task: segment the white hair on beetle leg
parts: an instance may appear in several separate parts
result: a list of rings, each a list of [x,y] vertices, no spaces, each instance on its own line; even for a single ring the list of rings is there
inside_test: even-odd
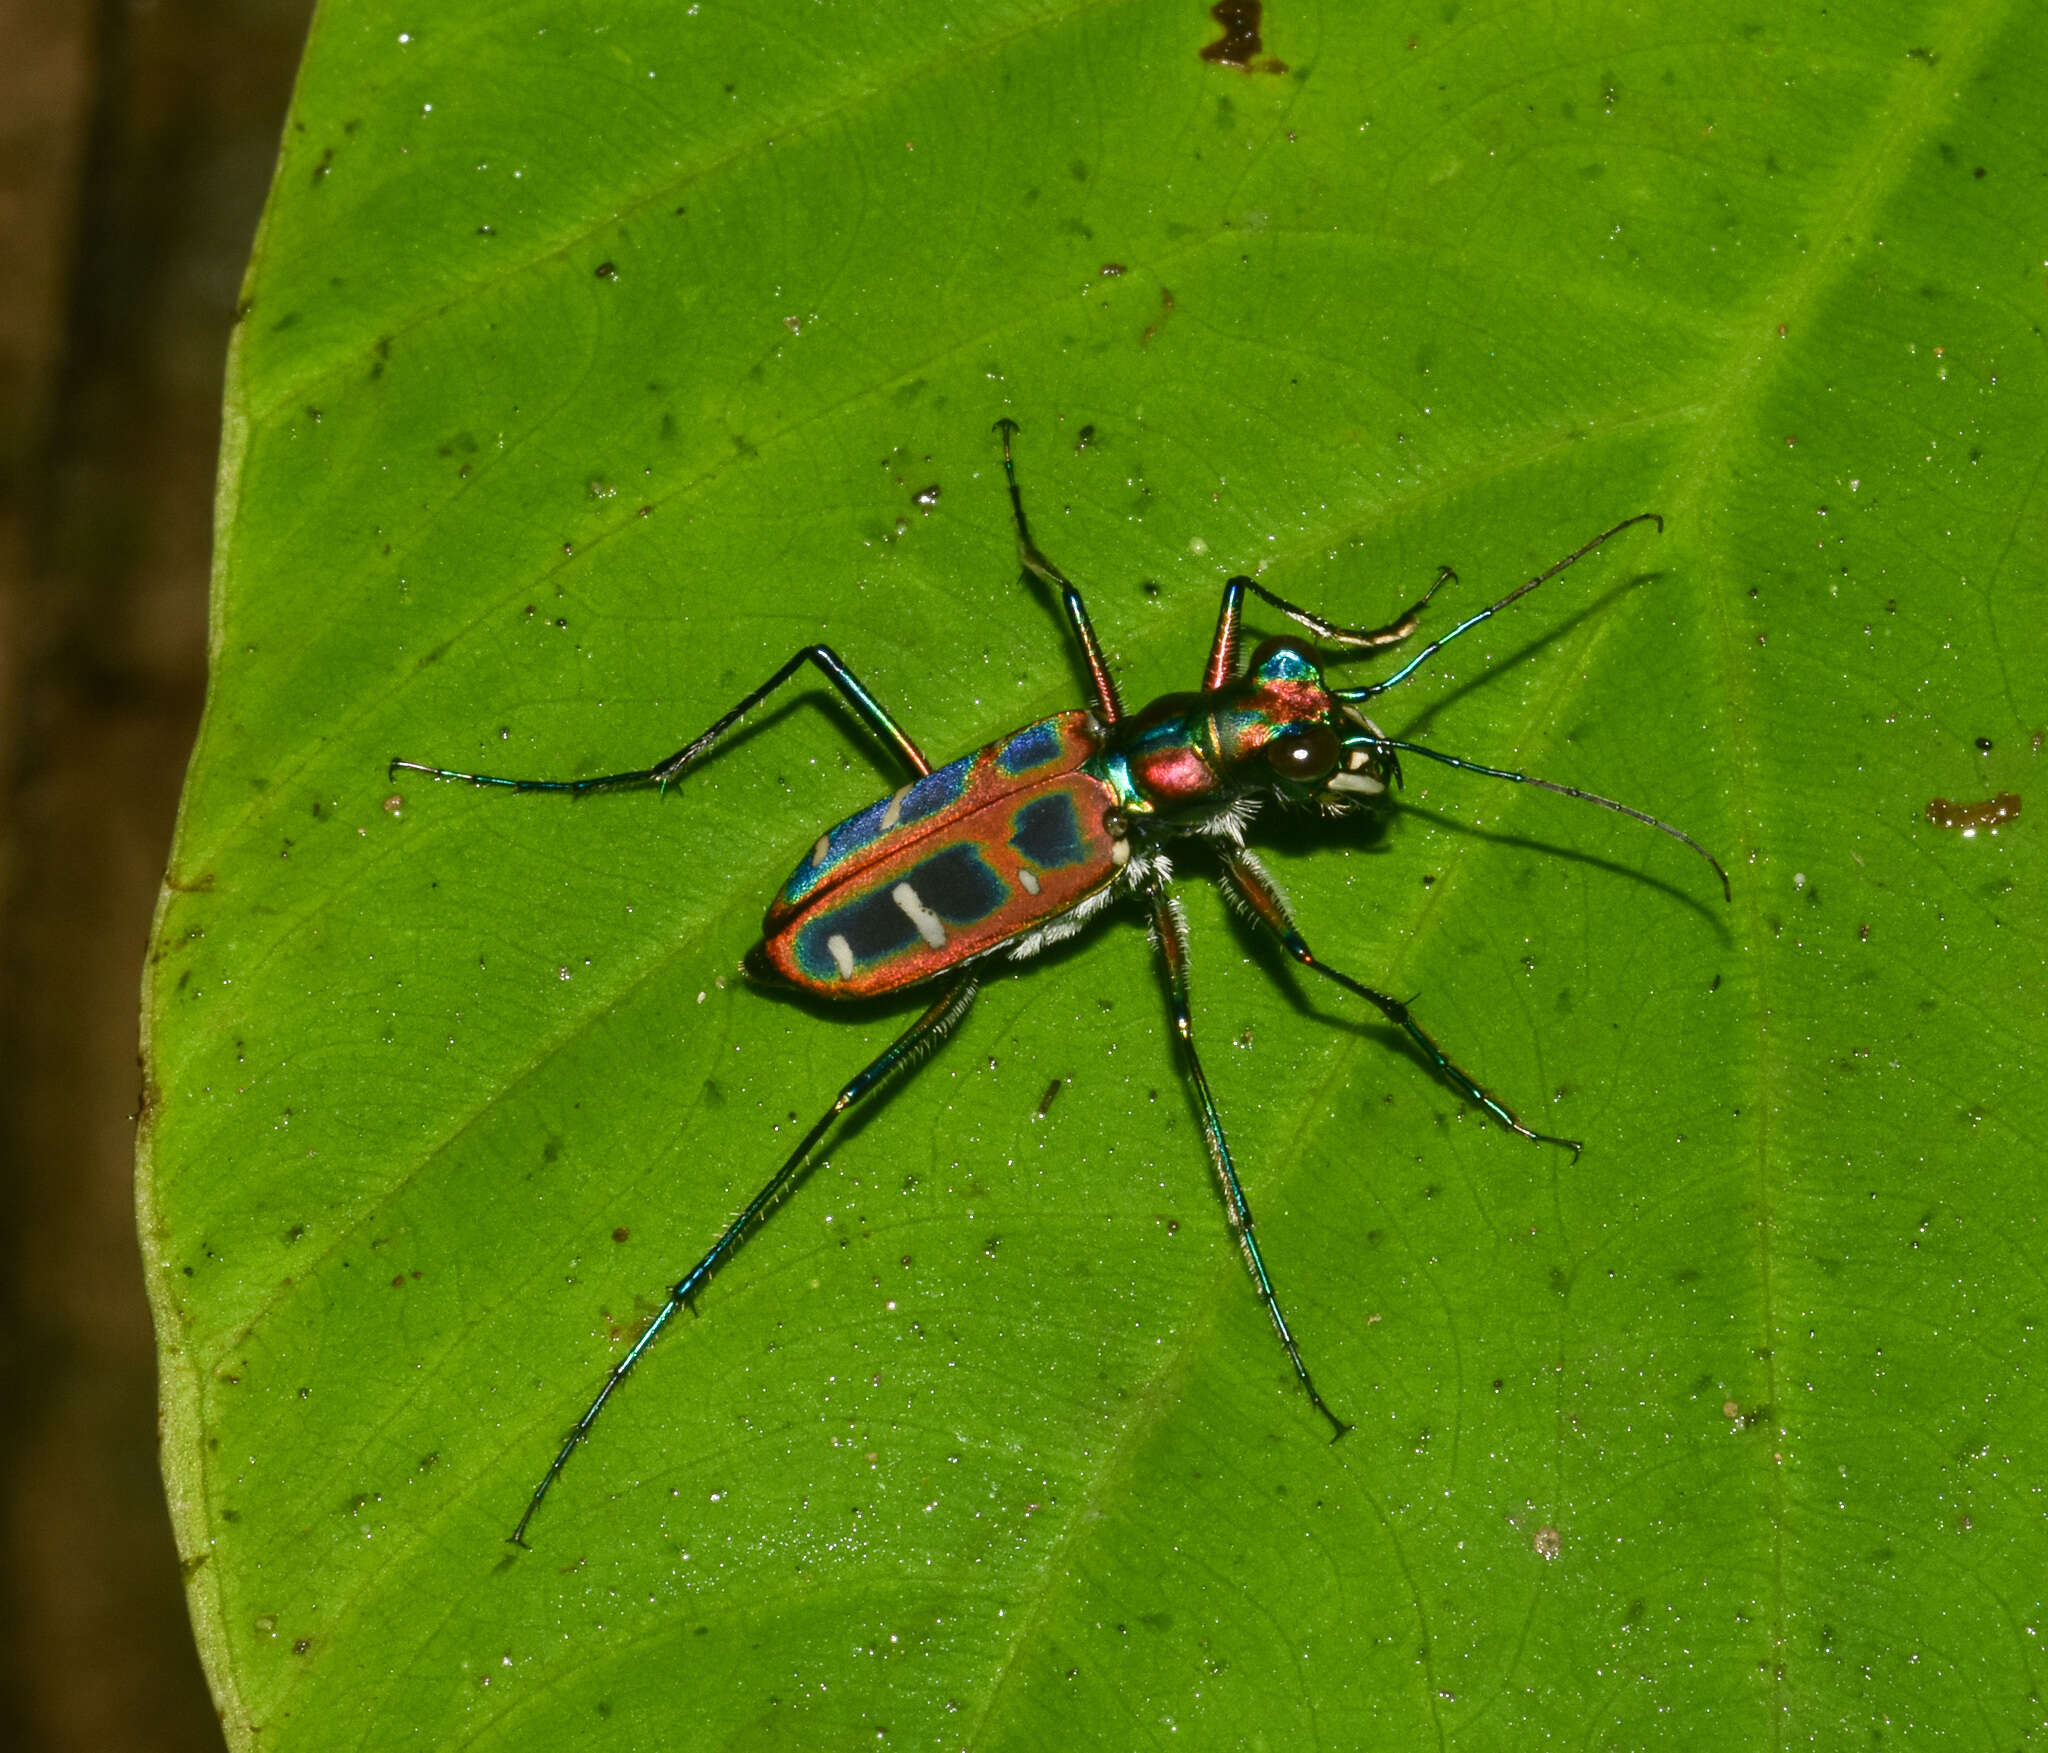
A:
[[[1292,907],[1281,888],[1262,861],[1249,850],[1236,854],[1235,862],[1250,873],[1256,884],[1262,887],[1273,900],[1284,923],[1291,930],[1295,921]],[[1248,916],[1257,920],[1259,916],[1254,903],[1233,884],[1225,884],[1226,893]]]
[[[1295,924],[1292,908],[1279,886],[1261,860],[1248,850],[1241,850],[1226,860],[1226,868],[1233,863],[1247,871],[1255,885],[1263,887],[1276,903],[1284,925],[1291,930]],[[1256,904],[1238,883],[1226,879],[1220,886],[1228,904],[1243,917],[1257,924],[1267,923]]]
[[[1246,794],[1230,801],[1205,818],[1181,831],[1192,836],[1226,841],[1235,846],[1242,846],[1246,830],[1258,813],[1262,799],[1255,794]]]
[[[1184,906],[1179,896],[1160,889],[1153,891],[1154,895],[1165,903],[1162,910],[1167,917],[1167,928],[1182,956],[1184,979],[1188,948],[1188,923]],[[1147,930],[1148,941],[1163,950],[1167,947],[1162,938],[1160,913],[1156,911],[1149,915]]]
[[[1126,888],[1135,891],[1157,886],[1163,886],[1171,880],[1173,873],[1170,857],[1159,850],[1134,853],[1124,870]]]

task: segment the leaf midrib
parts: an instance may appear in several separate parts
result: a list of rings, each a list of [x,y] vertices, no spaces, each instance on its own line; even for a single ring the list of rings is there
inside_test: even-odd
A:
[[[1815,203],[1833,215],[1832,240],[1771,291],[1752,301],[1750,317],[1727,326],[1732,344],[1740,351],[1744,334],[1766,335],[1774,312],[1789,328],[1796,316],[1814,310],[1846,277],[1858,256],[1857,228],[1896,191],[1940,108],[1924,98],[1924,72],[1909,65],[1894,81],[1894,92],[1909,89],[1917,104],[1894,102],[1873,111],[1874,152],[1847,152],[1835,200]],[[1757,1118],[1756,1177],[1759,1192],[1758,1261],[1764,1308],[1761,1348],[1771,1405],[1782,1406],[1775,1368],[1779,1319],[1771,1296],[1771,1230],[1775,1175],[1766,1092],[1786,1075],[1768,1026],[1767,958],[1755,958],[1755,1085],[1746,1110]],[[1719,393],[1700,397],[1699,441],[1673,506],[1673,523],[1697,522],[1701,499],[1737,429],[1735,415],[1745,411],[1752,417],[1738,429],[1746,436],[1773,380],[1766,350],[1725,373]],[[1754,835],[1765,819],[1757,800],[1768,795],[1755,712],[1736,708],[1752,700],[1747,662],[1738,660],[1741,636],[1724,593],[1710,593],[1702,612],[1724,651],[1723,675],[1730,692],[1728,771],[1737,779],[1737,818]],[[1769,1648],[1784,1650],[1786,1629],[1784,1480],[1774,1466],[1767,1475],[1772,1507],[1766,1530],[1771,1552],[1772,1602]],[[1007,1675],[1023,1657],[1023,1640],[1045,1619],[1067,1582],[1045,1568],[1048,1600],[1020,1623],[1017,1645],[1002,1672]],[[1224,1274],[1218,1273],[1202,1317],[1190,1320],[1168,1366],[1178,1370],[1222,1299]],[[1769,942],[1758,883],[1738,885],[1750,943]],[[1788,1664],[1772,1663],[1772,1704],[1768,1710],[1774,1748],[1784,1745],[1785,1713],[1779,1704]],[[1982,22],[1953,76],[1963,84],[1997,31]],[[1590,666],[1582,661],[1564,667],[1551,699],[1560,703],[1576,695]],[[1312,1111],[1303,1103],[1292,1132],[1296,1147],[1280,1154],[1288,1166],[1308,1160],[1300,1144],[1310,1135]],[[1560,723],[1558,709],[1526,712],[1518,747],[1528,742],[1534,726]],[[1001,1691],[999,1675],[971,1744],[980,1745]],[[1435,1713],[1434,1687],[1424,1673],[1424,1702],[1442,1740],[1443,1726]],[[1097,1542],[1106,1541],[1116,1518],[1106,1513],[1093,1525]],[[1333,1057],[1348,1063],[1361,1048],[1356,1041]],[[1133,1441],[1119,1446],[1119,1459],[1144,1446]],[[1282,1186],[1297,1172],[1291,1166],[1280,1173]],[[1457,863],[1467,862],[1471,849],[1461,846]],[[1418,1594],[1413,1597],[1417,1614],[1427,1616]]]

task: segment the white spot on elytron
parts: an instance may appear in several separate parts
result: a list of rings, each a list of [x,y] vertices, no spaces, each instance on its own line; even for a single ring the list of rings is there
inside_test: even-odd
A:
[[[943,948],[947,941],[945,928],[939,917],[926,907],[910,884],[905,882],[895,885],[891,892],[891,899],[913,924],[927,947],[935,950]]]
[[[1120,867],[1126,865],[1131,855],[1130,843],[1126,840],[1117,840],[1112,843],[1112,854],[1115,864]]]
[[[885,833],[895,828],[900,820],[901,806],[911,787],[907,785],[898,789],[892,796],[879,824],[879,831]]]
[[[826,862],[830,848],[830,839],[829,834],[820,836],[812,851],[812,864],[821,866]]]
[[[1367,795],[1378,795],[1386,789],[1383,782],[1370,776],[1339,772],[1332,774],[1326,783],[1333,790],[1352,792]]]
[[[842,978],[850,978],[855,970],[855,959],[848,940],[842,935],[834,934],[827,938],[827,947]]]
[[[1018,872],[1018,880],[1029,895],[1036,896],[1040,893],[1040,883],[1031,870],[1025,867],[1020,866]]]

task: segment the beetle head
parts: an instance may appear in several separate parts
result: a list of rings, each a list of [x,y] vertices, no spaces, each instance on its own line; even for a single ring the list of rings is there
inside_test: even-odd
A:
[[[1312,651],[1296,639],[1280,638],[1263,641],[1254,652],[1246,675],[1257,716],[1265,721],[1265,734],[1257,740],[1257,753],[1277,794],[1294,801],[1340,806],[1377,795],[1401,780],[1398,759],[1383,734],[1361,711],[1331,694]]]

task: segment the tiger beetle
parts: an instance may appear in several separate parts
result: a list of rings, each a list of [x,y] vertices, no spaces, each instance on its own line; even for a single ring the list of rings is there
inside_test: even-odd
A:
[[[1726,872],[1707,850],[1677,828],[1610,798],[1390,737],[1361,711],[1455,640],[1636,524],[1663,520],[1648,513],[1625,519],[1435,640],[1379,682],[1332,688],[1323,666],[1407,640],[1450,570],[1399,618],[1377,629],[1342,628],[1240,575],[1228,579],[1200,687],[1127,713],[1078,589],[1034,542],[1017,486],[1008,418],[997,423],[1024,581],[1057,593],[1091,685],[1093,706],[1041,718],[935,771],[911,736],[826,645],[806,646],[689,744],[650,767],[573,780],[503,778],[394,760],[389,768],[515,791],[583,795],[638,786],[664,790],[693,770],[749,712],[806,666],[816,666],[910,772],[910,782],[820,835],[766,910],[761,940],[743,960],[754,981],[823,999],[860,1000],[934,986],[938,997],[898,1039],[847,1083],[770,1178],[681,1279],[602,1385],[549,1464],[509,1539],[518,1546],[557,1478],[650,1345],[793,1187],[833,1121],[924,1058],[960,1021],[998,961],[1023,961],[1129,897],[1147,910],[1177,1039],[1229,1226],[1301,1389],[1338,1439],[1349,1429],[1326,1404],[1301,1357],[1255,1238],[1254,1223],[1193,1036],[1185,916],[1170,892],[1169,841],[1195,838],[1213,849],[1224,896],[1295,960],[1360,999],[1408,1037],[1447,1083],[1521,1137],[1579,1152],[1580,1143],[1534,1131],[1449,1057],[1401,1000],[1341,973],[1313,953],[1267,870],[1244,845],[1245,829],[1266,801],[1341,814],[1401,784],[1401,754],[1591,802],[1663,831],[1705,859],[1730,894]],[[1245,599],[1253,596],[1315,636],[1266,638],[1239,664]]]

